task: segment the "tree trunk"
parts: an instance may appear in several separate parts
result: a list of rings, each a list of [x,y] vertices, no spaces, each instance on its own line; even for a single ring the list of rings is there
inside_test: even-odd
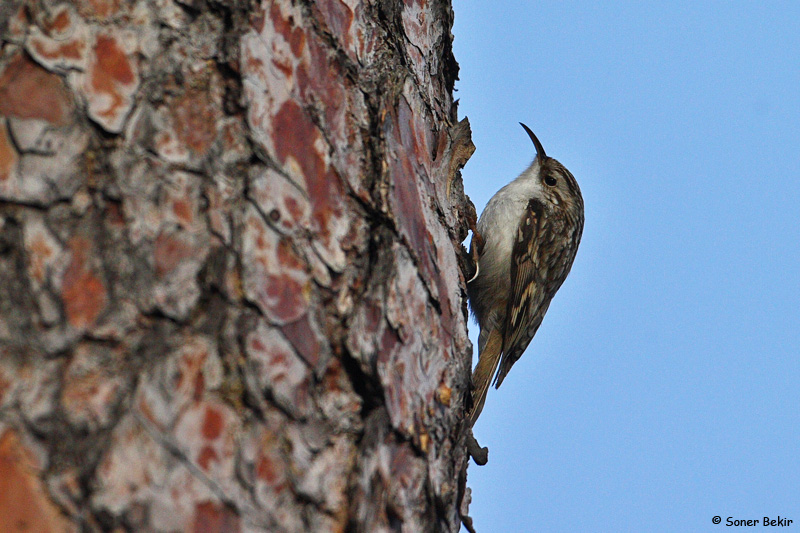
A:
[[[458,124],[452,92],[458,69],[451,51],[452,11],[448,0],[266,0],[226,0],[4,0],[0,11],[0,531],[457,531],[466,504],[464,426],[471,357],[460,246],[475,215],[457,172],[472,152],[468,123]]]

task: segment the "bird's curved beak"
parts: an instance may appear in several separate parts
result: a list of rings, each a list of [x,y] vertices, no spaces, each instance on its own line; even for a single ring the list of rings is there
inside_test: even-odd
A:
[[[534,144],[537,154],[537,156],[541,162],[547,159],[544,149],[535,134],[525,124],[520,122],[520,124],[525,130]]]

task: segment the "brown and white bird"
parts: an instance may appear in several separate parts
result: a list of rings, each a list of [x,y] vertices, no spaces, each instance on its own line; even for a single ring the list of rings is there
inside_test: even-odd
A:
[[[477,275],[467,284],[471,308],[480,326],[479,347],[479,361],[473,373],[473,403],[469,426],[474,424],[481,412],[491,380],[499,387],[512,366],[520,357],[537,331],[553,297],[564,281],[572,266],[581,238],[584,222],[584,204],[579,187],[574,177],[561,163],[547,156],[540,142],[528,127],[521,123],[534,144],[537,154],[532,164],[521,175],[498,191],[489,201],[477,224],[478,235],[473,236],[471,248],[477,259]]]

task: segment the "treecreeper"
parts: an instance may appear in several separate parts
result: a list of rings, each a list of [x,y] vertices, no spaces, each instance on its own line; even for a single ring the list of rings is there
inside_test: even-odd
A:
[[[467,284],[470,306],[480,328],[478,344],[479,359],[473,374],[473,399],[468,426],[473,427],[483,408],[490,384],[500,386],[511,368],[523,353],[536,333],[553,297],[565,280],[573,264],[581,239],[584,223],[584,203],[579,186],[571,172],[555,159],[548,156],[535,134],[525,125],[520,123],[534,144],[536,156],[530,166],[515,179],[500,189],[490,200],[479,218],[470,251],[476,262],[476,273]],[[469,435],[469,450],[477,464],[485,464],[488,458],[488,450],[479,446],[472,435]]]

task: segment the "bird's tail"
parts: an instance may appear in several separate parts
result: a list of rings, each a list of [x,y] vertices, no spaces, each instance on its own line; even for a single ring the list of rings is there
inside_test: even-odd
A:
[[[501,358],[503,339],[497,328],[492,329],[485,343],[478,343],[482,344],[479,356],[479,360],[472,377],[474,387],[473,392],[473,397],[472,410],[470,414],[470,427],[474,426],[482,410],[492,378],[496,372]]]

